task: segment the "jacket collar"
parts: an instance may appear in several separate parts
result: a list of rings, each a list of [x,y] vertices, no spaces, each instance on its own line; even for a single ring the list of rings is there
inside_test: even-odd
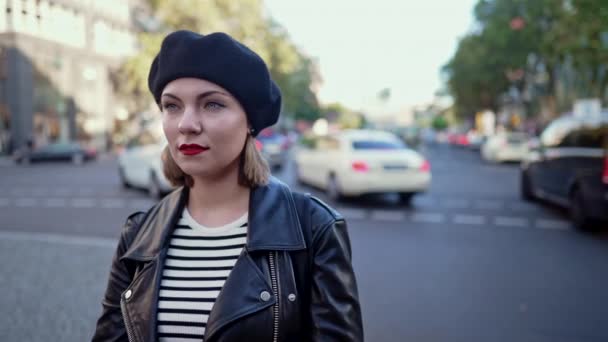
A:
[[[295,203],[288,186],[272,176],[268,184],[252,189],[250,196],[247,251],[268,250],[301,250],[306,248],[301,226],[298,217]],[[162,249],[168,245],[170,236],[187,202],[189,189],[182,187],[169,194],[148,212],[136,236],[122,258],[138,260],[150,260],[156,258]]]

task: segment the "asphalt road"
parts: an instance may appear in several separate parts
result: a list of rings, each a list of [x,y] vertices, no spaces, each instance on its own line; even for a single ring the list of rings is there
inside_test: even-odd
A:
[[[428,193],[415,198],[412,207],[403,207],[393,195],[373,196],[332,204],[348,219],[363,310],[366,341],[608,341],[608,237],[606,233],[588,234],[573,229],[562,210],[542,204],[522,202],[518,196],[518,165],[492,165],[483,163],[474,152],[442,147],[425,150],[432,166],[433,185]],[[104,158],[98,162],[78,167],[65,164],[47,164],[24,166],[0,163],[0,256],[1,260],[0,295],[0,341],[82,341],[90,339],[100,307],[111,256],[122,224],[131,211],[148,209],[153,203],[144,192],[119,188],[115,159]],[[319,190],[295,185],[291,166],[276,174],[298,190],[312,193],[328,200]]]

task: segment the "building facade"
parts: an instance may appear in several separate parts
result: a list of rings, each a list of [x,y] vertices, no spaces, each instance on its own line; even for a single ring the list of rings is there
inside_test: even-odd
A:
[[[75,140],[86,142],[98,148],[104,149],[116,118],[125,115],[126,109],[117,101],[110,74],[127,57],[135,53],[136,46],[135,35],[131,19],[131,1],[116,0],[0,0],[0,153],[9,153],[30,141],[37,145],[42,145],[50,142]]]

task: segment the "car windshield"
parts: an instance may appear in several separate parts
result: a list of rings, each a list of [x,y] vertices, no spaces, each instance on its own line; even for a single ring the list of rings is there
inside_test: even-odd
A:
[[[393,141],[387,140],[357,140],[352,142],[353,149],[358,150],[398,150],[406,148],[405,144],[397,140]]]

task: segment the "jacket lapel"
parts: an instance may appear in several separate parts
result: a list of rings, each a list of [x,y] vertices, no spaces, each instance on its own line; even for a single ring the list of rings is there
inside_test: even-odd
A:
[[[256,265],[249,254],[246,249],[244,249],[224,285],[216,300],[209,317],[205,333],[204,341],[211,341],[213,337],[221,328],[234,321],[242,317],[259,311],[269,307],[276,303],[276,298],[272,295],[267,301],[263,301],[260,296],[262,292],[272,293],[272,288],[268,279]]]
[[[268,185],[256,188],[252,190],[250,199],[249,218],[249,225],[247,249],[250,251],[267,250],[283,250],[290,251],[306,249],[306,246],[301,226],[299,221],[295,204],[289,188],[276,178],[272,177]]]

